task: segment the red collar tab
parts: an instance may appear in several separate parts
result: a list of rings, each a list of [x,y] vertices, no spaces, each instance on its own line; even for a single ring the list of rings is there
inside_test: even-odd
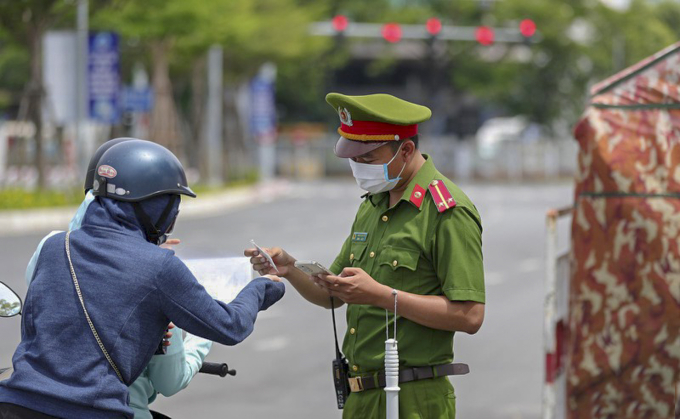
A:
[[[425,196],[426,190],[422,187],[420,185],[416,184],[413,190],[409,200],[413,204],[420,209],[422,203]]]
[[[341,122],[341,130],[345,133],[360,136],[367,136],[378,135],[382,136],[387,135],[394,135],[396,140],[410,138],[418,134],[418,124],[408,125],[400,125],[371,121],[361,121],[353,120],[350,125]]]
[[[443,212],[450,208],[454,208],[457,204],[444,184],[444,182],[440,180],[434,180],[429,184],[428,188],[430,192],[437,207],[438,212]]]

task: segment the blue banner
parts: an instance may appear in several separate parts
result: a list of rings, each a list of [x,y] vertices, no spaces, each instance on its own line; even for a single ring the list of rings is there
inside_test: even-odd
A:
[[[252,81],[250,86],[251,94],[251,128],[252,134],[258,141],[267,143],[274,141],[276,130],[275,86],[273,81],[268,81],[261,77],[255,77]]]
[[[97,32],[89,35],[88,72],[89,114],[91,119],[104,123],[111,124],[118,123],[120,116],[120,69],[119,38],[118,34],[111,32]]]

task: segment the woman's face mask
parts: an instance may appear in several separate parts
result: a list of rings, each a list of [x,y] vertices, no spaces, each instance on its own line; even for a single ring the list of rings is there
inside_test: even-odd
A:
[[[393,189],[401,178],[400,176],[406,166],[406,161],[396,178],[390,179],[388,169],[389,166],[399,153],[401,145],[394,156],[388,163],[382,164],[374,164],[358,163],[351,159],[349,161],[352,172],[360,188],[374,194],[384,192]]]

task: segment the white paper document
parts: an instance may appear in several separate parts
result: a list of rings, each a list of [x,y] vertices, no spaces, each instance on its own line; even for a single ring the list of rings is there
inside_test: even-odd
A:
[[[234,257],[230,258],[198,259],[182,260],[185,264],[212,297],[225,303],[231,302],[238,294],[254,277],[254,272],[248,258],[244,257]]]

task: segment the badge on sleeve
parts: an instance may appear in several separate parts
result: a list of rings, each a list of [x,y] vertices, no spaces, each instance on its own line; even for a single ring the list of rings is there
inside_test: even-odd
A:
[[[455,201],[446,187],[443,181],[439,180],[433,180],[428,187],[430,192],[437,207],[438,212],[443,212],[447,210],[456,206],[456,202]]]

